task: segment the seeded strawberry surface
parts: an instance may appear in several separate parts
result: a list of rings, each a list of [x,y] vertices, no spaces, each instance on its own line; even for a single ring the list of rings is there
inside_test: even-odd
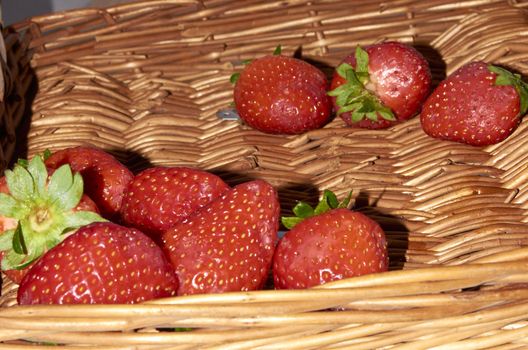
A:
[[[175,295],[177,288],[177,279],[170,264],[159,247],[149,238],[138,230],[126,228],[112,223],[94,223],[80,229],[38,260],[22,281],[17,296],[19,304],[101,304],[136,303],[152,299]]]
[[[46,161],[47,167],[56,168],[64,164],[69,164],[74,172],[81,172],[84,182],[84,189],[86,194],[96,203],[104,217],[108,219],[114,219],[119,212],[124,194],[129,182],[132,180],[133,176],[132,172],[114,157],[110,154],[98,148],[79,146],[65,149],[54,152]]]
[[[388,261],[387,244],[384,232],[376,222],[363,214],[346,209],[334,209],[306,219],[295,226],[279,241],[273,261],[274,286],[278,289],[302,289],[349,277],[384,271],[388,270]]]
[[[145,170],[135,176],[131,182],[124,197],[121,210],[121,217],[126,224],[137,228],[156,239],[165,231],[195,211],[205,206],[225,192],[229,187],[222,179],[215,175],[205,171],[183,167],[154,167]]]
[[[484,62],[470,62],[457,70],[445,80],[441,82],[426,101],[421,114],[421,121],[423,129],[427,134],[435,138],[465,143],[476,146],[483,146],[498,143],[508,137],[517,127],[520,122],[521,106],[520,96],[513,85],[496,85],[497,74],[489,70],[489,65]]]
[[[250,126],[263,132],[275,134],[298,134],[321,127],[329,120],[331,112],[331,103],[326,91],[328,83],[324,74],[317,68],[304,61],[289,57],[279,55],[275,56],[266,56],[252,61],[241,73],[234,90],[234,99],[236,108],[240,117]]]
[[[262,288],[266,280],[271,263],[278,230],[279,204],[276,192],[272,186],[260,179],[236,186],[206,207],[192,215],[186,220],[174,226],[163,235],[163,247],[173,265],[180,281],[178,295],[254,290]]]

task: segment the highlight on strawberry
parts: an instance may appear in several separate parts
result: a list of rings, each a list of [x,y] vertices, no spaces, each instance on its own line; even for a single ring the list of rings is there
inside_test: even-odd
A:
[[[105,220],[98,214],[97,206],[83,193],[83,179],[79,173],[73,173],[69,165],[64,165],[54,170],[49,170],[45,167],[43,156],[37,154],[29,161],[20,161],[10,170],[5,170],[5,177],[0,180],[0,221],[2,225],[0,235],[1,269],[17,283],[23,278],[29,267],[44,254],[62,241],[77,228],[93,222]]]
[[[273,276],[275,288],[280,289],[302,289],[345,278],[387,271],[389,262],[387,244],[385,234],[379,224],[364,214],[347,209],[350,199],[350,195],[340,203],[333,192],[325,190],[321,200],[315,208],[304,202],[299,202],[293,209],[295,216],[282,218],[282,223],[289,230],[280,240],[276,248],[273,260]]]
[[[234,75],[234,103],[239,116],[247,125],[262,132],[274,134],[300,134],[324,126],[329,120],[331,116],[331,102],[327,94],[328,81],[324,73],[312,64],[299,59],[282,55],[279,48],[273,55],[269,55],[250,61],[239,75]]]
[[[528,84],[524,82],[519,74],[515,74],[504,68],[496,66],[480,61],[474,61],[462,66],[441,82],[425,102],[420,118],[423,130],[430,136],[434,138],[468,144],[474,146],[483,146],[495,144],[504,140],[514,132],[528,109]]]
[[[422,104],[430,92],[432,79],[429,65],[426,59],[414,47],[398,42],[384,42],[363,47],[357,46],[355,52],[344,58],[335,70],[328,95],[332,97],[335,112],[350,126],[374,129],[386,128],[395,124],[409,119],[419,113]]]

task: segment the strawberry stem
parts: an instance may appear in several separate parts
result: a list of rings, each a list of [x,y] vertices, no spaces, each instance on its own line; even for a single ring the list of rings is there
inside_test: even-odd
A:
[[[347,208],[351,199],[352,194],[351,190],[343,201],[339,202],[335,193],[329,190],[324,190],[322,197],[315,209],[308,203],[300,201],[296,204],[292,210],[295,216],[285,216],[280,219],[284,227],[291,229],[306,218],[312,217],[337,208]]]

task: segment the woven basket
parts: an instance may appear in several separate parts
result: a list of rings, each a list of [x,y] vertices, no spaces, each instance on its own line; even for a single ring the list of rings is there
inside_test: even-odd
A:
[[[17,155],[30,156],[47,148],[53,150],[87,143],[110,151],[136,171],[151,165],[185,165],[211,170],[231,184],[263,177],[278,188],[285,215],[297,200],[315,201],[324,188],[334,189],[340,197],[352,189],[355,208],[380,222],[388,236],[392,271],[344,280],[308,290],[284,291],[273,290],[170,298],[137,305],[91,306],[15,306],[16,286],[4,278],[0,300],[0,349],[49,348],[49,343],[66,348],[85,346],[100,349],[520,349],[528,349],[528,120],[523,121],[517,131],[502,144],[481,148],[432,139],[422,132],[418,117],[386,130],[365,130],[349,128],[338,118],[324,128],[296,136],[269,136],[233,121],[217,118],[218,109],[229,107],[233,95],[228,76],[243,67],[242,61],[270,53],[279,42],[288,56],[296,53],[330,73],[335,65],[357,45],[396,39],[416,46],[430,61],[435,83],[469,60],[486,60],[528,74],[528,1],[366,1],[167,0],[132,3],[105,9],[85,9],[31,18],[4,31],[8,53],[6,98],[2,104],[2,161],[12,159],[15,137],[14,129],[27,109],[28,127],[20,129]],[[30,81],[38,81],[35,97],[31,95]],[[175,332],[181,326],[192,330]]]

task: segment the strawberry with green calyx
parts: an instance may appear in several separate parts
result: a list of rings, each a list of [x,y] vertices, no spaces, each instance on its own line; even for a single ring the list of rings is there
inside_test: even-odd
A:
[[[59,243],[71,232],[77,228],[96,221],[104,221],[96,212],[75,209],[81,202],[83,195],[83,179],[78,173],[73,174],[69,166],[65,165],[55,170],[52,175],[48,177],[48,171],[41,156],[37,155],[27,163],[17,163],[12,170],[6,170],[5,179],[9,193],[0,193],[0,216],[16,221],[16,227],[11,227],[0,234],[0,251],[2,255],[1,270],[23,269],[31,264],[47,251]]]
[[[431,137],[468,144],[474,146],[484,146],[493,144],[503,141],[518,127],[522,116],[526,114],[528,107],[528,84],[522,81],[520,75],[512,73],[506,69],[491,65],[481,61],[473,61],[462,66],[441,82],[425,102],[420,117],[422,128]]]
[[[311,287],[340,279],[372,273],[387,271],[388,265],[387,241],[384,232],[376,222],[360,212],[356,212],[346,208],[350,200],[350,195],[340,204],[332,192],[325,191],[322,199],[315,209],[304,203],[297,204],[294,210],[296,217],[287,217],[282,219],[283,225],[291,229],[280,240],[275,250],[273,261],[273,275],[275,289],[298,289]]]
[[[332,80],[329,95],[332,99],[336,113],[349,125],[374,129],[385,128],[410,118],[418,113],[423,102],[429,93],[431,84],[431,75],[428,63],[420,53],[410,46],[396,42],[386,42],[363,47],[358,46],[353,54],[346,57],[341,64],[337,67]]]

